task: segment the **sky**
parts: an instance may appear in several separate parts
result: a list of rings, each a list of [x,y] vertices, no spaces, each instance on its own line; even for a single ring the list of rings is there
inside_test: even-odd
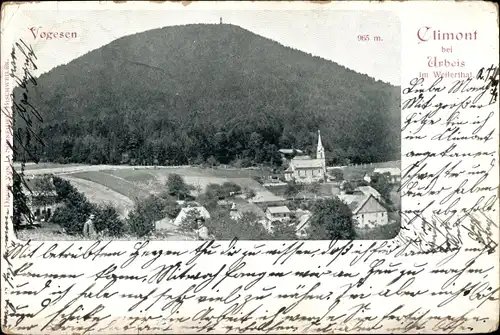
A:
[[[21,10],[16,13],[15,21],[8,26],[9,30],[33,46],[37,56],[38,75],[47,71],[56,66],[67,63],[120,37],[167,26],[183,25],[193,23],[219,23],[220,18],[226,23],[234,24],[257,34],[279,42],[286,46],[292,47],[335,62],[356,71],[395,85],[400,85],[401,53],[401,39],[400,22],[396,15],[386,11],[304,10],[184,10],[119,10],[69,11],[39,10],[33,11]],[[39,31],[68,31],[77,33],[77,38],[72,40],[45,40],[33,37],[33,27]],[[371,41],[358,41],[358,35],[370,35]],[[380,36],[382,41],[374,41],[373,36]]]

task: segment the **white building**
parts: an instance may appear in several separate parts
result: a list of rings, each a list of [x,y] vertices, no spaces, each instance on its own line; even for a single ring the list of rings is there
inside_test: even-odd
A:
[[[361,229],[369,229],[389,224],[387,209],[383,206],[380,203],[373,195],[355,194],[340,194],[338,199],[340,199],[349,206],[353,214],[353,219],[355,222],[355,227]]]
[[[288,181],[294,181],[298,183],[311,183],[324,181],[326,176],[326,166],[325,151],[321,139],[320,131],[318,129],[318,143],[317,145],[316,160],[308,156],[298,156],[293,158],[290,162],[289,166],[285,172],[285,179]]]
[[[274,221],[285,221],[290,219],[291,211],[285,206],[274,206],[272,207],[268,207],[266,210],[266,217],[269,221],[273,222]]]

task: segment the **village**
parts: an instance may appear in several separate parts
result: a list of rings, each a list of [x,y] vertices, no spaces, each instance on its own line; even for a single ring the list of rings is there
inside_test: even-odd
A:
[[[315,157],[307,155],[300,149],[279,149],[283,165],[283,170],[261,176],[252,176],[252,183],[242,184],[243,178],[234,178],[222,183],[209,183],[205,185],[193,185],[186,182],[181,174],[170,174],[165,184],[166,191],[156,195],[170,200],[170,207],[176,207],[172,210],[163,211],[161,217],[153,214],[154,225],[150,233],[165,236],[204,240],[221,238],[220,227],[213,224],[214,220],[221,220],[221,213],[226,213],[229,226],[251,221],[261,226],[270,237],[278,230],[292,231],[295,239],[310,239],[310,223],[315,214],[313,205],[321,200],[339,200],[349,208],[351,219],[358,237],[374,238],[370,232],[387,227],[400,227],[400,208],[399,191],[401,170],[397,167],[377,167],[372,164],[353,166],[327,167],[324,147],[318,129]],[[36,227],[50,226],[54,212],[63,205],[50,180],[50,175],[40,174],[27,179],[24,187],[33,218]],[[94,216],[84,218],[83,235],[89,237],[97,237],[97,231]],[[287,238],[293,238],[288,233]]]

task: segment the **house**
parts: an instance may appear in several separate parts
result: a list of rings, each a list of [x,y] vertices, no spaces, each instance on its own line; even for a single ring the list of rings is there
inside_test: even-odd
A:
[[[52,216],[55,211],[58,207],[62,206],[62,202],[57,199],[57,195],[52,176],[32,176],[34,177],[24,179],[24,183],[22,185],[23,192],[27,198],[27,205],[33,216],[33,223],[47,222]]]
[[[326,166],[325,151],[321,141],[320,131],[318,129],[318,140],[316,158],[314,159],[308,156],[297,156],[292,159],[289,164],[289,167],[285,170],[284,175],[286,181],[294,181],[298,183],[310,183],[324,181],[326,177]]]
[[[198,221],[204,222],[205,220],[210,218],[210,215],[206,208],[202,206],[197,206],[199,207],[185,207],[181,209],[181,210],[173,222],[174,226],[180,226],[184,219],[190,215],[195,214],[197,215],[196,220]]]
[[[364,194],[365,195],[370,195],[370,194],[375,197],[378,201],[380,201],[382,200],[382,196],[381,195],[377,190],[370,186],[360,186],[355,190],[358,190]]]
[[[286,221],[290,219],[291,211],[285,206],[275,206],[271,207],[268,207],[266,211],[266,217],[270,222],[277,221]]]
[[[339,194],[339,199],[346,203],[353,213],[353,218],[356,228],[361,229],[368,229],[389,224],[387,209],[372,195],[358,194]]]
[[[382,174],[388,176],[391,183],[400,183],[401,179],[401,172],[400,168],[375,168],[372,173],[366,174],[363,179],[369,183],[370,183],[372,179],[371,177],[375,174]]]

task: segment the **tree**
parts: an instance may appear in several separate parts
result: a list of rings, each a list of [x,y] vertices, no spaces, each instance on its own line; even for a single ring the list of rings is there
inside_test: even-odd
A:
[[[352,218],[352,213],[348,206],[339,199],[337,197],[332,199],[322,199],[315,202],[312,210],[313,214],[310,221],[310,226],[308,229],[308,233],[309,239],[320,239],[341,240],[346,239],[350,240],[356,238],[356,233],[354,229],[354,224]]]
[[[125,227],[124,222],[120,218],[115,208],[110,204],[106,204],[102,205],[97,205],[94,211],[94,225],[98,233],[103,233],[108,236],[121,236],[125,231]]]
[[[198,220],[199,220],[201,216],[200,212],[196,209],[193,209],[188,211],[186,215],[182,220],[179,226],[179,228],[183,231],[187,232],[191,232],[197,229],[198,229]]]
[[[331,174],[332,174],[336,181],[340,181],[344,180],[343,170],[336,168],[331,170]]]
[[[216,199],[214,200],[219,200],[224,199],[226,195],[224,190],[221,185],[215,183],[211,183],[207,185],[205,192],[207,199],[211,200]]]
[[[272,232],[273,239],[278,240],[292,240],[296,239],[296,222],[292,221],[274,221],[273,224],[273,234]]]
[[[213,156],[209,156],[207,159],[207,165],[210,167],[215,167],[219,165],[219,163],[215,157]]]
[[[21,174],[20,174],[13,169],[13,183],[9,191],[11,192],[13,199],[13,226],[15,229],[20,227],[23,221],[30,223],[34,222],[32,214],[28,205],[28,197],[24,194],[22,186],[23,179]]]
[[[384,174],[380,174],[376,173],[371,176],[370,186],[377,190],[380,194],[387,204],[392,204],[391,200],[390,199],[390,193],[392,189],[392,186],[390,182],[389,177]]]
[[[84,223],[86,222],[90,214],[92,214],[95,210],[95,205],[89,202],[85,197],[80,198],[78,197],[73,198],[77,200],[83,199],[81,201],[67,202],[65,205],[56,209],[50,221],[55,224],[57,224],[65,229],[68,234],[76,235],[80,235],[83,230]]]
[[[57,201],[62,202],[63,206],[57,208],[54,213],[50,221],[61,226],[70,234],[79,234],[82,232],[84,223],[86,222],[90,214],[96,210],[96,205],[93,204],[68,181],[56,176],[53,179],[54,188],[57,195],[56,197]]]
[[[340,184],[340,190],[341,190],[347,194],[352,194],[354,191],[354,187],[349,181],[345,180]]]
[[[308,191],[316,195],[320,193],[321,187],[320,183],[314,182],[308,185],[307,186]]]
[[[293,182],[288,183],[285,189],[284,193],[287,198],[293,198],[300,192],[301,188],[301,186],[296,183],[292,181]]]
[[[130,229],[132,233],[139,237],[145,236],[151,233],[155,228],[155,222],[160,219],[164,218],[165,214],[163,210],[164,209],[164,205],[163,201],[159,198],[154,196],[151,196],[143,200],[136,202],[134,209],[130,212],[127,220]]]
[[[182,200],[186,199],[189,195],[189,188],[182,177],[178,174],[170,174],[168,178],[166,186],[170,195],[174,196],[181,200]]]
[[[241,193],[241,186],[233,182],[226,182],[222,184],[222,188],[226,197],[228,197]]]
[[[165,201],[164,210],[165,214],[168,215],[169,218],[175,218],[180,213],[181,209],[181,208],[174,200],[170,199],[166,199]]]
[[[256,196],[256,193],[254,189],[250,188],[245,188],[244,193],[246,198],[249,199],[250,199]]]
[[[219,240],[231,240],[235,238],[242,240],[267,240],[272,239],[272,237],[258,220],[258,218],[254,213],[248,212],[243,212],[238,220],[235,220],[230,217],[229,211],[220,209],[212,213],[211,218],[206,221],[205,224],[209,231],[209,233]]]
[[[266,240],[271,239],[271,236],[259,220],[258,216],[255,213],[247,211],[242,213],[240,217],[237,221],[240,232],[238,238],[242,240]]]
[[[253,160],[256,162],[262,162],[262,148],[263,140],[262,135],[256,132],[252,132],[248,143],[249,147],[250,150],[253,155]]]

